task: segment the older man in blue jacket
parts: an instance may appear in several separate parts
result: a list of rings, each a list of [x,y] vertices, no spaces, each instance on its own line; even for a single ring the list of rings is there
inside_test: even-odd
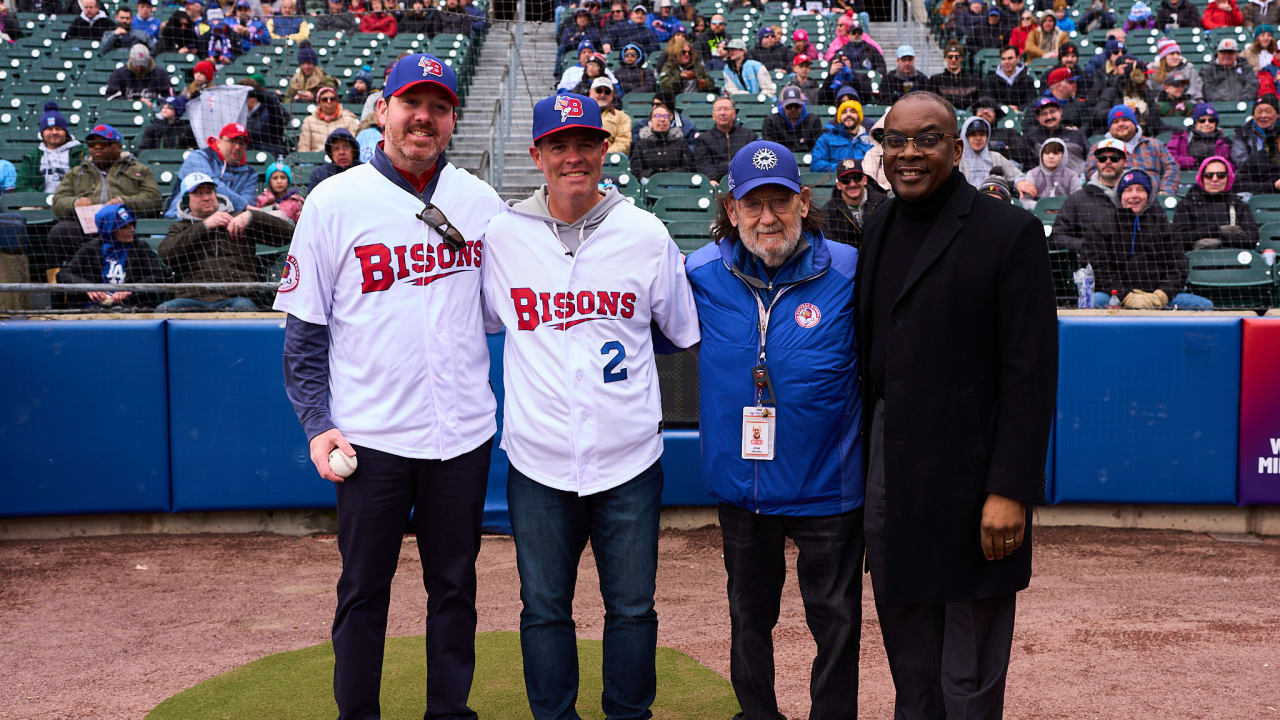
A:
[[[778,718],[771,633],[777,622],[785,573],[784,542],[789,536],[799,549],[797,575],[809,625],[819,649],[812,668],[810,719],[856,718],[861,609],[863,486],[860,385],[854,326],[854,276],[858,250],[825,240],[817,224],[820,213],[800,179],[793,152],[775,142],[754,141],[738,151],[730,164],[725,196],[712,229],[716,241],[693,253],[685,264],[698,307],[702,334],[699,365],[702,474],[709,493],[718,500],[731,615],[731,680],[745,718]]]

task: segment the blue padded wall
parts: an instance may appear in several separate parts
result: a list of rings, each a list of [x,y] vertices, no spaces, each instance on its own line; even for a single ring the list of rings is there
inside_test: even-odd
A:
[[[1241,335],[1240,318],[1203,317],[1199,318],[1064,317],[1060,319],[1060,380],[1055,435],[1054,499],[1058,502],[1164,503],[1235,503]]]
[[[498,432],[494,439],[482,526],[484,531],[506,534],[511,534],[511,529],[506,494],[506,483],[509,464],[505,452],[499,448],[502,432],[504,395],[503,382],[503,347],[506,336],[502,333],[488,336],[491,365],[490,370],[490,381],[497,403],[497,418]]]
[[[701,477],[700,442],[698,429],[674,429],[664,431],[664,452],[661,460],[664,472],[664,486],[661,503],[665,506],[703,506],[714,505],[715,501],[706,491]]]
[[[0,322],[0,396],[4,398],[0,427],[0,446],[10,451],[10,460],[0,472],[0,516],[19,516],[55,514],[169,511],[170,505],[167,404],[165,384],[165,341],[163,321],[8,322]]]

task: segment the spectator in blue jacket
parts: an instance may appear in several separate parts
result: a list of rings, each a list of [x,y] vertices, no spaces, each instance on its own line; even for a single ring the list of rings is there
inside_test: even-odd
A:
[[[150,0],[136,0],[136,11],[132,20],[132,28],[145,33],[152,41],[154,50],[154,44],[158,39],[161,22],[154,14],[154,3]]]
[[[798,167],[789,148],[758,140],[737,151],[730,165],[728,184],[712,229],[714,241],[688,256],[686,268],[700,316],[699,382],[702,473],[706,489],[718,502],[731,620],[731,680],[745,718],[777,718],[771,633],[775,627],[785,574],[785,541],[789,536],[800,550],[796,571],[808,624],[818,648],[812,671],[810,717],[856,717],[863,546],[863,484],[859,363],[854,340],[854,274],[858,252],[851,246],[827,241],[819,227],[820,210],[800,183]]]
[[[271,44],[271,34],[265,23],[258,19],[253,18],[251,6],[248,0],[238,0],[235,6],[234,16],[227,21],[230,35],[237,44],[236,50],[239,54],[247,51],[256,45]]]
[[[195,172],[203,173],[214,179],[217,193],[230,201],[235,212],[240,213],[257,195],[257,173],[247,165],[247,151],[249,144],[248,130],[240,123],[230,123],[222,128],[217,138],[208,137],[207,146],[188,155],[179,170],[178,177],[175,187],[180,187],[184,178]],[[165,217],[177,218],[181,196],[175,191],[168,204]]]
[[[653,31],[647,26],[647,8],[642,4],[637,4],[632,8],[628,22],[621,22],[613,24],[607,34],[603,49],[607,56],[615,48],[623,48],[629,44],[636,44],[645,55],[651,55],[659,49],[659,42]]]
[[[590,41],[594,47],[600,46],[601,40],[598,28],[592,26],[590,12],[584,8],[580,8],[574,12],[573,22],[565,25],[561,31],[559,39],[560,53],[572,52],[575,48],[579,48],[583,41]]]
[[[836,116],[837,121],[826,125],[823,134],[819,137],[812,150],[810,168],[813,172],[835,172],[841,160],[852,159],[860,161],[875,145],[862,125],[863,113],[861,104],[855,100],[847,100],[838,107]]]
[[[672,0],[655,0],[655,6],[656,12],[648,14],[646,18],[646,23],[648,27],[654,34],[658,42],[664,44],[676,33],[683,33],[688,35],[687,27],[672,13]]]

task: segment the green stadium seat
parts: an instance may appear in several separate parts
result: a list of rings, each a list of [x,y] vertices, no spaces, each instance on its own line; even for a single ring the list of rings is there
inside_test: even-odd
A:
[[[667,230],[681,252],[688,254],[707,244],[710,240],[709,221],[682,220],[666,222]]]
[[[619,173],[628,172],[630,168],[629,158],[627,154],[614,152],[606,155],[603,166],[604,172],[615,175]]]
[[[1272,268],[1267,266],[1261,254],[1251,250],[1223,249],[1193,250],[1187,253],[1189,268],[1186,285],[1190,291],[1208,298],[1219,308],[1235,307],[1240,308],[1268,308],[1276,306],[1276,285]]]
[[[685,220],[690,221],[709,222],[714,218],[715,206],[714,199],[704,194],[679,194],[660,197],[651,209],[654,214],[665,222],[671,222]]]

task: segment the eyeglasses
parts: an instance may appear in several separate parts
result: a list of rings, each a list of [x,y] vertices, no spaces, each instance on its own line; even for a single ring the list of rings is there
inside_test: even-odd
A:
[[[1220,180],[1228,179],[1228,173],[1225,171],[1207,171],[1202,174],[1205,179]]]
[[[793,200],[797,197],[794,193],[789,195],[774,195],[768,198],[748,197],[737,200],[737,206],[740,213],[749,217],[756,217],[762,214],[766,204],[774,215],[782,215],[789,214],[793,208]]]
[[[1100,153],[1095,155],[1096,159],[1101,163],[1110,163],[1115,164],[1122,163],[1125,159],[1125,155],[1118,153]]]
[[[1200,118],[1195,121],[1197,123],[1209,123],[1216,124],[1218,121],[1216,117],[1212,116],[1205,116]]]
[[[656,113],[651,115],[651,120],[671,120],[672,116],[668,114],[664,113]]]
[[[886,153],[896,154],[904,150],[908,142],[912,142],[916,149],[921,152],[930,152],[938,148],[946,137],[957,137],[952,133],[927,132],[920,133],[913,137],[909,137],[902,133],[893,131],[883,133],[881,142]]]

